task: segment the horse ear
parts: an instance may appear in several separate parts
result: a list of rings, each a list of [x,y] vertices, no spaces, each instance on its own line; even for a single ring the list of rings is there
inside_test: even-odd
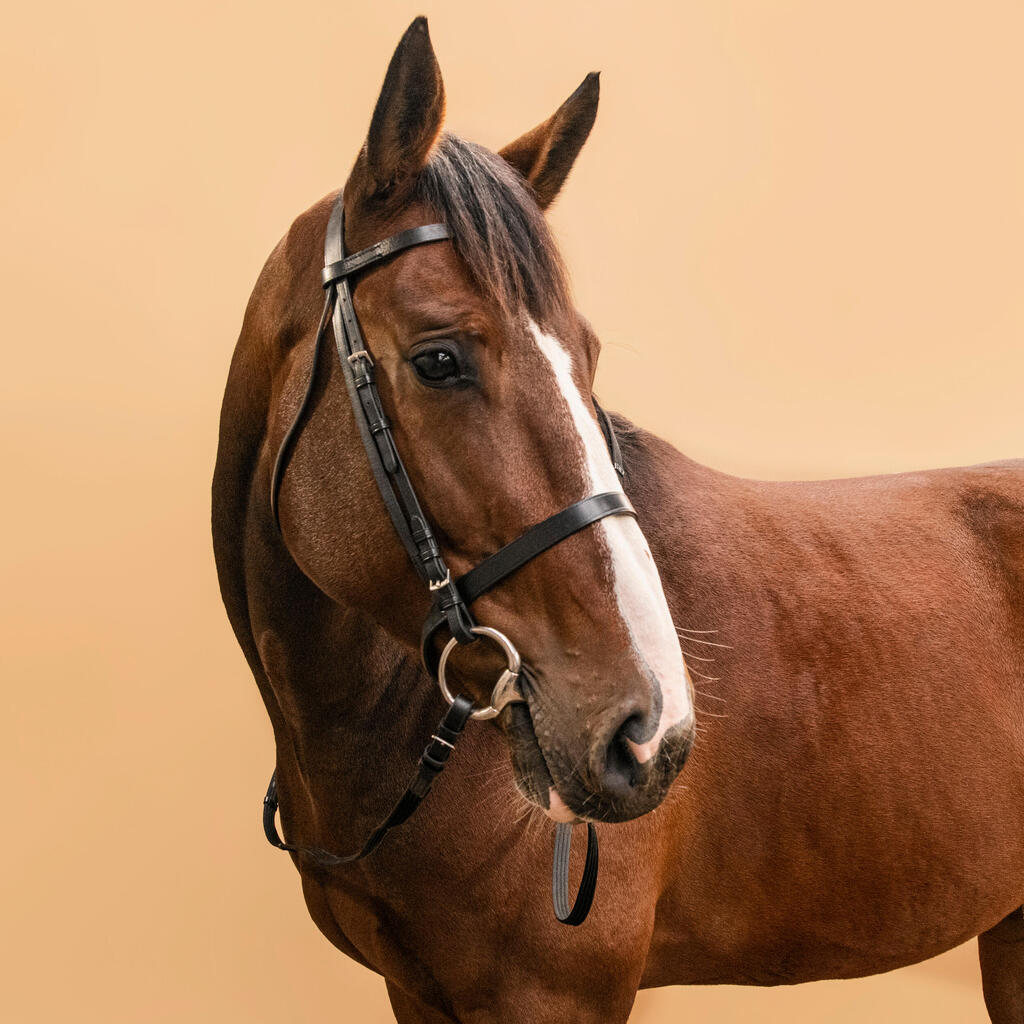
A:
[[[349,185],[364,199],[389,198],[411,182],[426,163],[431,150],[440,135],[444,117],[445,99],[443,80],[430,40],[426,18],[421,16],[412,22],[401,39],[390,62],[382,89],[376,104],[365,144],[357,160]]]
[[[542,209],[546,209],[558,194],[594,124],[599,100],[599,72],[591,72],[574,92],[550,118],[502,149],[499,154],[523,175],[532,187]]]

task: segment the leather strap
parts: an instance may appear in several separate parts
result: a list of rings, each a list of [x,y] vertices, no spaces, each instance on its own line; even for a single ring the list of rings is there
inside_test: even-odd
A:
[[[628,499],[622,492],[604,492],[581,500],[532,527],[458,579],[454,585],[467,606],[545,551],[590,525],[610,515],[637,515]],[[421,640],[421,653],[424,665],[432,677],[436,677],[439,654],[433,639],[446,620],[442,609],[436,603],[424,624]]]
[[[328,262],[322,273],[322,281],[325,288],[330,284],[386,259],[405,249],[430,242],[448,239],[451,235],[444,224],[431,224],[406,230],[368,247],[348,257],[341,256],[334,262]],[[330,260],[337,253],[333,252],[326,257]]]
[[[597,413],[600,426],[605,439],[614,468],[620,479],[625,479],[625,467],[619,442],[608,414],[598,402],[596,398],[592,396],[592,400]]]
[[[349,855],[339,855],[319,848],[284,842],[277,829],[276,818],[278,803],[275,771],[272,775],[263,803],[263,825],[266,838],[276,848],[296,853],[305,853],[327,867],[351,863],[366,857],[378,847],[390,830],[404,823],[413,813],[428,794],[434,781],[443,770],[469,718],[474,706],[470,699],[460,695],[456,697],[439,724],[428,745],[422,754],[413,779],[390,813],[369,836],[360,850]]]
[[[569,886],[569,867],[573,825],[560,823],[556,827],[552,875],[552,897],[555,916],[563,924],[577,926],[585,920],[591,907],[595,893],[599,862],[598,840],[594,824],[587,822],[588,842],[583,873],[576,899],[571,909],[568,902]]]

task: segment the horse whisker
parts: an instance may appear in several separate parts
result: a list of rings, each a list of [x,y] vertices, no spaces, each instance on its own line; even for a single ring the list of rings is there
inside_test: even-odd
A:
[[[693,669],[689,669],[691,675],[697,676],[705,681],[720,681],[721,677],[714,677]]]
[[[696,656],[685,651],[683,651],[684,658],[688,660],[694,660],[702,662],[711,663],[716,660],[713,658]]]
[[[731,645],[709,641],[694,637],[684,636],[680,633],[683,639],[693,642],[715,647],[726,649],[733,649]]]

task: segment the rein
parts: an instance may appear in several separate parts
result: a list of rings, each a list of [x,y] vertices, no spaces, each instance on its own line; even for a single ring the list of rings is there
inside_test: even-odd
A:
[[[449,706],[421,757],[412,781],[393,809],[356,852],[343,856],[317,848],[284,842],[276,827],[278,802],[275,770],[264,799],[263,822],[266,839],[279,849],[306,854],[327,866],[352,863],[374,852],[389,830],[405,822],[421,803],[446,764],[469,719],[494,719],[507,704],[524,700],[516,688],[521,667],[519,652],[501,631],[478,624],[468,606],[540,554],[606,516],[637,514],[621,490],[596,494],[571,505],[534,526],[454,581],[400,456],[374,378],[374,362],[359,325],[352,298],[353,277],[409,248],[451,238],[446,225],[432,224],[406,230],[349,256],[345,255],[343,194],[338,194],[327,225],[322,283],[327,294],[315,342],[309,380],[297,413],[283,439],[271,474],[270,507],[279,532],[279,492],[290,452],[311,399],[320,348],[331,322],[339,360],[362,441],[387,512],[414,568],[432,596],[432,605],[421,635],[421,656],[428,673],[436,680]],[[594,824],[587,822],[588,843],[582,879],[575,903],[570,907],[568,896],[572,825],[557,823],[552,876],[552,894],[555,916],[562,924],[577,925],[587,918],[593,899],[598,869],[598,843]],[[492,642],[505,654],[507,665],[495,684],[488,707],[476,707],[468,697],[451,694],[445,676],[448,656],[456,646],[483,640]],[[609,419],[595,400],[595,407],[617,474],[624,476],[621,452]],[[439,655],[435,638],[445,626],[451,636]]]

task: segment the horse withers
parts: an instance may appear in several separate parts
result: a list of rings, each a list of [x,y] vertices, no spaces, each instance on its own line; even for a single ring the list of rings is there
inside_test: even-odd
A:
[[[294,853],[311,916],[336,946],[384,976],[399,1021],[625,1021],[638,986],[714,982],[770,984],[870,974],[921,960],[979,934],[986,999],[995,1024],[1024,1019],[1024,848],[1024,467],[1019,463],[816,484],[747,482],[694,464],[663,442],[618,418],[627,493],[638,515],[607,517],[546,550],[473,605],[475,617],[512,640],[523,656],[518,696],[491,724],[473,724],[421,812],[358,865],[334,865]],[[543,213],[560,189],[594,121],[599,82],[591,75],[553,116],[496,155],[442,132],[443,86],[423,19],[416,20],[393,56],[366,141],[344,190],[345,248],[352,253],[408,229],[440,221],[451,238],[398,253],[353,280],[353,299],[394,441],[449,567],[459,575],[569,504],[619,486],[590,396],[599,343],[573,306]],[[357,846],[394,800],[446,705],[413,653],[430,600],[395,533],[363,450],[338,354],[314,345],[330,197],[300,216],[268,261],[249,304],[226,390],[214,491],[214,539],[224,602],[274,725],[282,822],[290,842],[344,852]],[[546,904],[543,864],[553,844],[542,817],[602,823],[602,876],[591,918],[577,930],[559,926]],[[453,654],[453,679],[481,706],[502,666],[493,648],[473,644]],[[311,381],[311,399],[279,485],[279,533],[268,501],[275,458]],[[694,698],[702,736],[675,786],[693,739]]]

